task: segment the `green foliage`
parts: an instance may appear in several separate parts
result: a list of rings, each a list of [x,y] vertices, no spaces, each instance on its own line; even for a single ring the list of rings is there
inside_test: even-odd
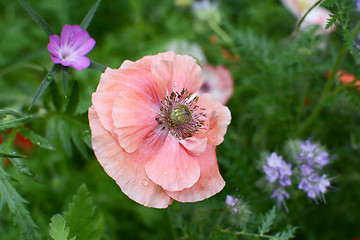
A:
[[[270,231],[271,227],[274,222],[276,215],[276,210],[275,205],[264,217],[260,227],[259,227],[258,231],[260,235],[264,235],[264,233],[266,233]]]
[[[69,227],[66,227],[66,221],[64,217],[61,215],[59,214],[52,216],[50,226],[51,228],[49,232],[50,236],[55,240],[68,240],[68,238],[70,231]],[[70,239],[72,240],[76,240],[76,236],[72,238]]]
[[[1,199],[0,204],[0,210],[2,210],[4,205],[7,205],[12,215],[13,220],[15,224],[18,228],[21,234],[24,239],[38,239],[37,231],[37,227],[32,218],[30,214],[24,205],[28,202],[21,197],[14,187],[10,184],[9,179],[10,181],[10,176],[6,173],[2,167],[0,167],[0,195]]]
[[[70,228],[70,236],[75,237],[79,240],[93,240],[100,239],[101,235],[101,227],[99,226],[100,222],[95,213],[95,206],[92,205],[92,199],[85,185],[81,185],[77,192],[73,198],[73,202],[69,206],[69,211],[64,213],[65,218],[67,223]]]

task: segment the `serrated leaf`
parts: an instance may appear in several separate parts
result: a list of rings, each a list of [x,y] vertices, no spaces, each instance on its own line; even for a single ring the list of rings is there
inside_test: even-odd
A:
[[[92,69],[103,73],[106,69],[106,67],[100,64],[93,61],[91,61],[91,63],[89,67],[90,68]]]
[[[48,140],[41,136],[26,128],[22,128],[20,131],[22,135],[26,138],[27,138],[34,144],[44,149],[51,150],[55,150],[55,148]]]
[[[87,14],[80,25],[83,30],[86,30],[90,24],[95,13],[96,12],[100,2],[100,0],[98,0],[92,7]]]
[[[295,227],[292,228],[288,230],[276,233],[271,239],[282,240],[287,240],[295,237],[295,232],[297,228]]]
[[[75,80],[72,85],[71,95],[70,95],[68,104],[66,109],[66,113],[67,112],[71,114],[74,114],[78,105],[79,101],[79,85],[77,81]]]
[[[5,131],[3,130],[14,128],[22,125],[31,119],[31,116],[25,116],[27,117],[22,117],[14,119],[8,120],[1,120],[0,123],[0,131]]]
[[[23,117],[23,114],[14,110],[8,109],[0,109],[0,117],[7,116],[7,115],[11,115],[18,118],[21,117]]]
[[[88,154],[87,147],[84,143],[83,138],[82,140],[81,134],[79,130],[79,129],[74,126],[73,126],[71,130],[71,133],[72,139],[76,147],[80,153],[84,158],[84,159],[88,159],[90,158]]]
[[[37,227],[29,213],[26,209],[25,204],[27,201],[20,196],[20,195],[10,183],[9,180],[9,175],[4,171],[2,167],[0,167],[0,195],[1,199],[0,204],[0,210],[6,204],[11,212],[14,219],[14,223],[19,226],[19,229],[24,239],[34,240],[38,239],[38,235],[36,229]]]
[[[276,215],[276,209],[274,206],[265,216],[265,217],[262,222],[261,225],[258,230],[260,235],[262,235],[267,232],[270,231],[272,225],[275,219]]]
[[[55,240],[68,240],[68,236],[70,232],[70,231],[69,227],[66,227],[66,222],[65,218],[61,214],[57,214],[51,218],[50,229],[49,233],[51,237]],[[75,239],[76,239],[76,237],[72,238]]]
[[[12,163],[16,168],[19,172],[20,173],[24,175],[29,177],[33,177],[34,175],[26,165],[22,159],[18,158],[9,158]]]
[[[38,99],[44,92],[49,86],[53,80],[54,77],[58,72],[61,68],[61,65],[59,64],[55,64],[51,69],[47,75],[46,75],[36,93],[29,108],[30,109],[32,108],[35,103]]]
[[[28,13],[33,19],[43,30],[48,36],[51,35],[55,35],[55,33],[51,28],[47,22],[35,11],[28,5],[22,1],[20,0],[19,1],[23,6]]]
[[[95,206],[92,205],[92,199],[84,183],[80,187],[77,192],[73,198],[73,202],[69,206],[69,211],[64,213],[65,218],[67,223],[70,228],[70,236],[76,236],[78,240],[96,240],[101,238],[101,234],[98,222],[99,222],[95,215]]]
[[[70,128],[68,123],[64,120],[60,119],[58,121],[57,131],[58,129],[58,136],[60,137],[61,143],[65,151],[65,154],[69,157],[73,156],[72,155],[72,148]]]

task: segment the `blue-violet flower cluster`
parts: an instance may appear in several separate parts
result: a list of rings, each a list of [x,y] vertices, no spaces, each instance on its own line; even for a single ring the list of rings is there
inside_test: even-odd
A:
[[[274,189],[271,198],[275,198],[279,207],[282,203],[287,212],[287,207],[284,200],[290,198],[288,190],[292,184],[291,177],[293,177],[298,181],[297,188],[306,192],[308,197],[312,199],[316,202],[319,199],[325,202],[325,198],[324,195],[331,186],[330,181],[326,174],[321,174],[323,167],[330,162],[330,156],[328,152],[321,150],[316,144],[312,144],[310,140],[300,142],[297,149],[291,149],[297,153],[294,162],[294,167],[292,170],[292,164],[286,162],[283,157],[274,152],[266,159],[266,163],[263,167],[263,170],[269,183],[271,184],[271,188]]]

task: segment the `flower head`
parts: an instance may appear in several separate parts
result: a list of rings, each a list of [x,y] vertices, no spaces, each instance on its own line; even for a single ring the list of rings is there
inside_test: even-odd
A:
[[[226,67],[220,65],[216,67],[206,63],[202,64],[202,76],[203,82],[200,89],[199,89],[198,93],[209,93],[213,95],[219,101],[223,104],[226,104],[232,96],[234,89],[234,81],[230,72]]]
[[[266,177],[270,183],[274,183],[279,177],[279,182],[281,186],[289,186],[291,185],[291,181],[289,177],[292,175],[291,167],[292,165],[287,163],[283,160],[281,156],[279,156],[274,152],[266,159],[267,161],[268,166],[264,165],[263,168],[264,173],[265,171]]]
[[[300,27],[302,29],[306,29],[315,25],[316,25],[320,26],[321,30],[317,33],[330,33],[333,29],[334,28],[330,28],[326,30],[325,29],[327,22],[331,13],[330,11],[325,8],[318,6],[314,8],[308,13]],[[318,0],[281,0],[284,6],[288,9],[300,20],[307,12],[317,1]]]
[[[181,202],[193,202],[205,199],[219,192],[225,185],[218,168],[215,147],[222,142],[231,118],[229,110],[209,94],[192,95],[201,87],[201,70],[194,58],[184,55],[176,55],[173,51],[151,56],[147,56],[135,62],[125,61],[118,70],[107,68],[101,77],[99,85],[92,97],[93,106],[89,107],[89,120],[92,133],[92,143],[96,157],[105,170],[117,183],[125,194],[135,201],[148,207],[165,208],[175,199]]]
[[[61,32],[61,36],[55,35],[49,35],[50,42],[47,46],[48,50],[51,54],[51,58],[54,63],[60,64],[64,66],[70,66],[80,71],[85,68],[90,67],[90,60],[88,57],[84,56],[91,51],[95,45],[95,40],[91,38],[86,30],[82,30],[79,25],[64,25]]]

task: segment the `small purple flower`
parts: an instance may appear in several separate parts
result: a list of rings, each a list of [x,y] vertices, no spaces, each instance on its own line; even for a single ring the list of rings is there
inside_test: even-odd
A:
[[[303,176],[307,176],[311,174],[314,170],[311,168],[311,166],[304,164],[302,164],[300,168]]]
[[[316,164],[317,163],[319,166],[320,167],[321,167],[329,163],[329,154],[326,152],[321,152],[318,154],[317,155],[314,160]]]
[[[288,186],[291,185],[291,181],[289,177],[290,175],[291,177],[292,173],[291,169],[292,165],[287,163],[283,160],[281,156],[279,156],[274,152],[266,159],[267,161],[268,166],[263,166],[263,171],[265,172],[267,180],[271,183],[275,182],[280,177],[279,181],[280,185],[284,186]]]
[[[285,190],[281,189],[276,189],[271,196],[271,198],[276,198],[278,208],[280,208],[280,207],[282,203],[284,207],[287,212],[288,212],[288,208],[287,207],[284,199],[287,198],[287,200],[290,196]]]
[[[51,54],[51,58],[54,63],[59,64],[59,63],[64,66],[70,66],[80,71],[85,68],[90,67],[90,60],[88,57],[84,56],[91,51],[95,45],[95,40],[91,38],[86,30],[82,30],[79,25],[64,25],[61,32],[61,38],[57,35],[49,35],[50,42],[47,46],[48,50]]]
[[[231,197],[233,196],[227,195],[226,198],[225,202],[227,206],[231,209],[232,209],[232,210],[235,214],[238,210],[235,206],[235,205],[238,201],[238,199],[236,198]]]
[[[356,5],[357,7],[356,9],[359,13],[360,11],[360,0],[356,0]]]
[[[281,176],[279,180],[280,185],[283,186],[290,186],[291,184],[291,179],[289,177],[285,176]]]
[[[263,166],[263,171],[265,172],[266,176],[266,177],[270,183],[271,183],[275,182],[278,177],[279,177],[279,173],[278,173],[277,169],[271,167],[265,166]]]

